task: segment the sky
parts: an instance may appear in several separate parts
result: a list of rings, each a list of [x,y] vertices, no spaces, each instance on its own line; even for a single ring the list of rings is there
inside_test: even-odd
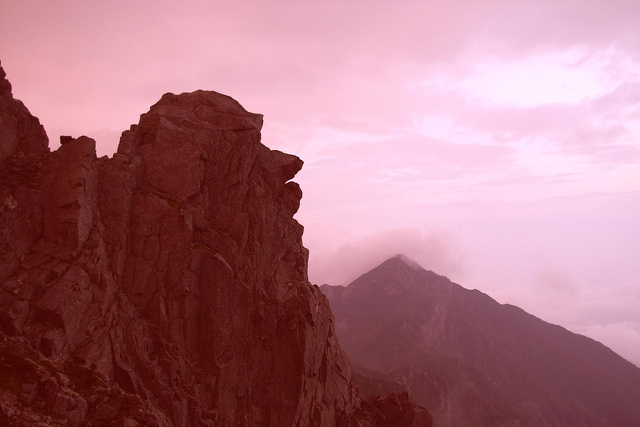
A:
[[[514,304],[543,319],[600,341],[640,367],[640,3],[636,0],[576,0],[292,1],[98,1],[0,0],[0,60],[13,86],[13,92],[45,126],[54,150],[61,134],[96,138],[98,155],[113,155],[120,135],[167,92],[180,93],[204,88],[232,96],[249,111],[264,114],[262,141],[268,147],[295,154],[306,162],[296,179],[305,193],[296,218],[305,226],[304,245],[310,250],[309,277],[315,284],[345,285],[398,252],[468,288],[481,290],[502,303]]]

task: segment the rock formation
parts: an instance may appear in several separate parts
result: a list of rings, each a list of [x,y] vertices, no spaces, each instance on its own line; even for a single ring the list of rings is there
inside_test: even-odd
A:
[[[425,425],[428,414],[400,395],[361,404],[351,380],[351,368],[334,335],[333,317],[325,296],[307,280],[307,250],[300,244],[303,228],[294,218],[303,192],[291,180],[303,165],[298,157],[266,148],[260,141],[261,115],[249,113],[231,98],[214,92],[199,91],[180,95],[167,94],[122,135],[116,155],[96,159],[95,142],[87,137],[61,137],[61,148],[50,153],[44,129],[20,102],[13,99],[4,71],[0,73],[0,418],[11,425],[54,425],[249,426],[308,426],[357,425],[359,416],[365,425],[386,425],[381,421],[401,408],[403,425]]]
[[[436,425],[457,426],[640,426],[640,369],[597,342],[541,320],[514,306],[500,304],[478,290],[468,290],[400,256],[390,259],[345,287],[322,286],[322,290],[328,295],[336,320],[336,332],[344,349],[353,363],[378,372],[404,386],[416,401],[430,410]]]

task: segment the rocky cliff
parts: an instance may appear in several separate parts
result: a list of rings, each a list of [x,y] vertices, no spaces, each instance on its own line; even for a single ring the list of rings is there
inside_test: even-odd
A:
[[[370,408],[389,408],[388,400],[361,404],[351,380],[351,367],[335,337],[331,312],[325,296],[307,280],[307,250],[300,244],[303,228],[294,218],[303,192],[291,180],[303,165],[298,157],[266,148],[260,141],[261,115],[249,113],[232,98],[213,92],[200,91],[179,95],[167,94],[122,135],[117,153],[111,158],[96,158],[94,141],[87,137],[61,137],[61,148],[50,153],[44,128],[11,93],[11,86],[0,69],[0,418],[13,425],[59,425],[249,426],[309,426],[356,425],[358,417],[364,425],[380,425],[380,415]],[[429,414],[403,401],[404,425],[426,425]]]

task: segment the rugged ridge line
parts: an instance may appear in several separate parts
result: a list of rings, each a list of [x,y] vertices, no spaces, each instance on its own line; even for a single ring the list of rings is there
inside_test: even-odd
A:
[[[384,425],[386,400],[362,404],[351,381],[351,367],[334,334],[333,317],[326,298],[307,278],[307,251],[301,244],[303,228],[293,217],[303,196],[299,186],[291,180],[303,165],[298,157],[266,148],[260,141],[261,115],[249,113],[232,98],[213,92],[200,91],[179,95],[167,94],[122,135],[116,155],[96,159],[94,139],[62,137],[60,149],[50,153],[46,134],[39,122],[11,93],[11,87],[0,67],[0,340],[0,418],[15,426],[42,422],[52,425],[104,424],[174,426],[253,425],[276,426]],[[396,397],[406,425],[427,425],[430,419],[427,412]]]

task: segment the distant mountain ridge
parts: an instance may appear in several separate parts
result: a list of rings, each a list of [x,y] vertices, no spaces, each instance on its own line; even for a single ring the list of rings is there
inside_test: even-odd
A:
[[[400,254],[386,261],[345,287],[321,286],[330,302],[336,321],[336,332],[341,344],[354,364],[380,372],[405,386],[413,398],[433,413],[435,425],[458,426],[579,426],[640,426],[640,369],[598,342],[543,321],[514,306],[500,304],[482,292],[466,289],[435,273],[424,269]]]

